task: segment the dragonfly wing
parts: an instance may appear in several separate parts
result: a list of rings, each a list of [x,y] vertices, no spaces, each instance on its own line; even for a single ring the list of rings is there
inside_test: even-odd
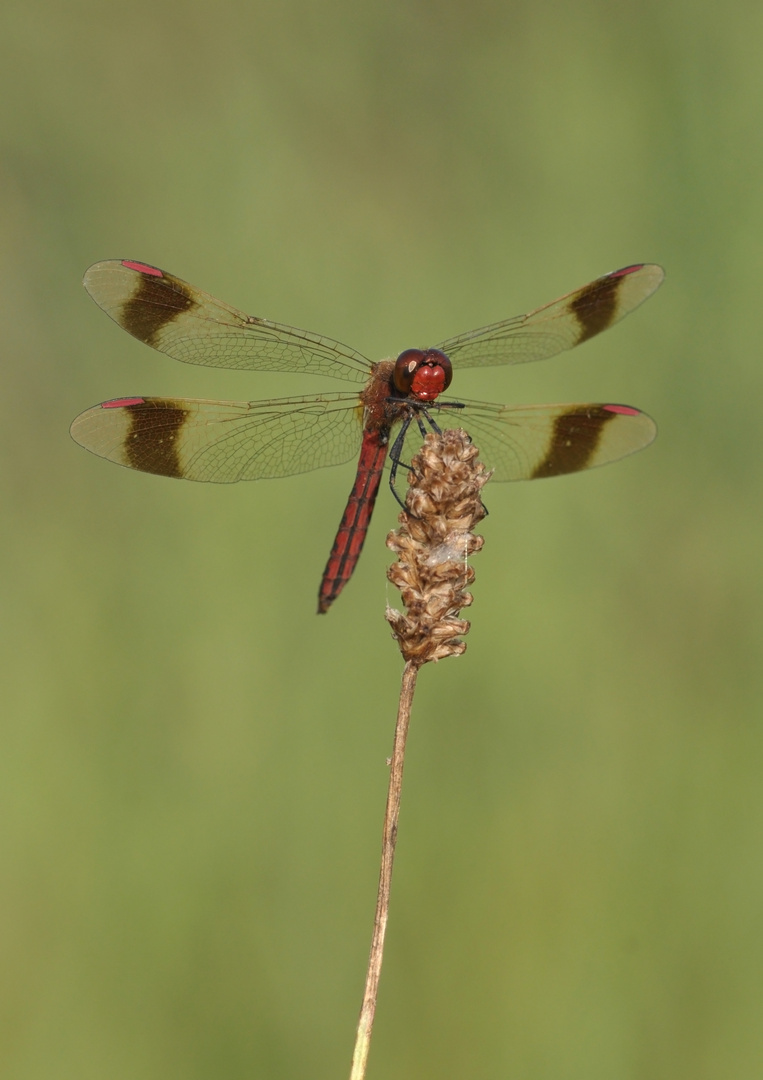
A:
[[[589,339],[615,323],[634,310],[656,290],[664,279],[664,270],[655,264],[640,264],[615,271],[531,313],[506,320],[441,342],[435,347],[448,355],[456,369],[503,364],[516,364],[549,358]]]
[[[87,270],[83,282],[88,293],[111,318],[135,337],[177,360],[205,366],[249,370],[306,372],[358,382],[367,380],[371,363],[359,353],[336,341],[295,328],[245,314],[158,268],[128,260],[111,260],[96,263]]]
[[[465,428],[480,451],[480,460],[494,472],[494,479],[500,481],[526,480],[573,473],[615,461],[648,446],[656,436],[656,424],[644,413],[631,407],[613,404],[571,404],[524,406],[506,406],[462,400],[463,408],[450,409],[444,401],[428,411],[441,429]],[[409,463],[421,444],[421,435],[414,421],[409,428],[403,453],[404,462]]]
[[[80,414],[70,426],[73,439],[94,454],[124,466],[151,473],[196,481],[222,483],[290,475],[344,462],[357,453],[361,438],[361,419],[357,395],[334,395],[288,398],[252,403],[137,397],[104,402]]]

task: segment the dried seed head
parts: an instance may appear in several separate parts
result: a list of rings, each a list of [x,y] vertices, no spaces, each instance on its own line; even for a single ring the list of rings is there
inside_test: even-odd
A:
[[[479,493],[491,475],[478,460],[478,450],[463,430],[446,430],[441,435],[429,434],[421,450],[412,461],[405,511],[400,516],[401,527],[387,535],[387,546],[397,553],[398,561],[388,569],[388,578],[401,592],[406,614],[387,606],[386,616],[405,660],[420,666],[428,662],[463,653],[467,647],[460,637],[469,631],[470,622],[458,618],[459,611],[472,603],[472,596],[464,589],[473,582],[475,574],[467,559],[483,547],[483,537],[473,535],[472,530],[486,515]]]

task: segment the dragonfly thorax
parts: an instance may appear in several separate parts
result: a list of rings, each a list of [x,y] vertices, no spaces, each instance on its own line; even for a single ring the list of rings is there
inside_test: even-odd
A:
[[[434,349],[425,350],[407,349],[398,356],[393,373],[393,381],[396,389],[403,394],[410,395],[421,401],[432,401],[449,386],[452,378],[452,370],[449,358],[441,351]]]

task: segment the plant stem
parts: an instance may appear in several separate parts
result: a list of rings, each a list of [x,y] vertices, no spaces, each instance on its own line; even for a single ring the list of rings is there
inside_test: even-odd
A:
[[[364,995],[358,1023],[350,1080],[364,1080],[375,1012],[389,909],[391,882],[400,808],[405,748],[411,709],[419,665],[408,660],[403,672],[399,704],[390,769],[388,792],[383,831],[381,862],[374,926]]]

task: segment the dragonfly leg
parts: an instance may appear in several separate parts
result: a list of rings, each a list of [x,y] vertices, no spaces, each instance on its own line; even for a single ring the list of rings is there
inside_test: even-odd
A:
[[[410,512],[396,490],[396,480],[398,468],[411,470],[412,466],[403,462],[401,456],[404,443],[414,416],[423,441],[428,433],[426,423],[435,434],[442,434],[441,429],[431,414],[430,409],[419,406],[402,424],[389,453],[389,457],[391,465],[389,482],[392,493],[396,500],[406,512]],[[436,409],[462,409],[465,405],[457,402],[437,403]]]
[[[465,404],[461,402],[439,402],[435,405],[437,409],[465,409]],[[439,433],[439,429],[430,416],[427,413],[427,419]]]
[[[391,465],[389,483],[390,489],[394,497],[403,510],[407,510],[405,503],[400,497],[396,489],[396,481],[397,471],[400,466],[407,469],[412,467],[402,462],[400,457],[407,432],[411,422],[411,417],[408,417],[402,424],[400,429],[389,452],[389,457]],[[417,415],[417,419],[421,422]]]
[[[422,439],[426,439],[427,431],[422,418],[422,414],[418,412],[416,414],[416,418],[418,426]],[[423,414],[430,424],[436,433],[440,434],[439,429],[432,419],[428,412],[424,412]]]

